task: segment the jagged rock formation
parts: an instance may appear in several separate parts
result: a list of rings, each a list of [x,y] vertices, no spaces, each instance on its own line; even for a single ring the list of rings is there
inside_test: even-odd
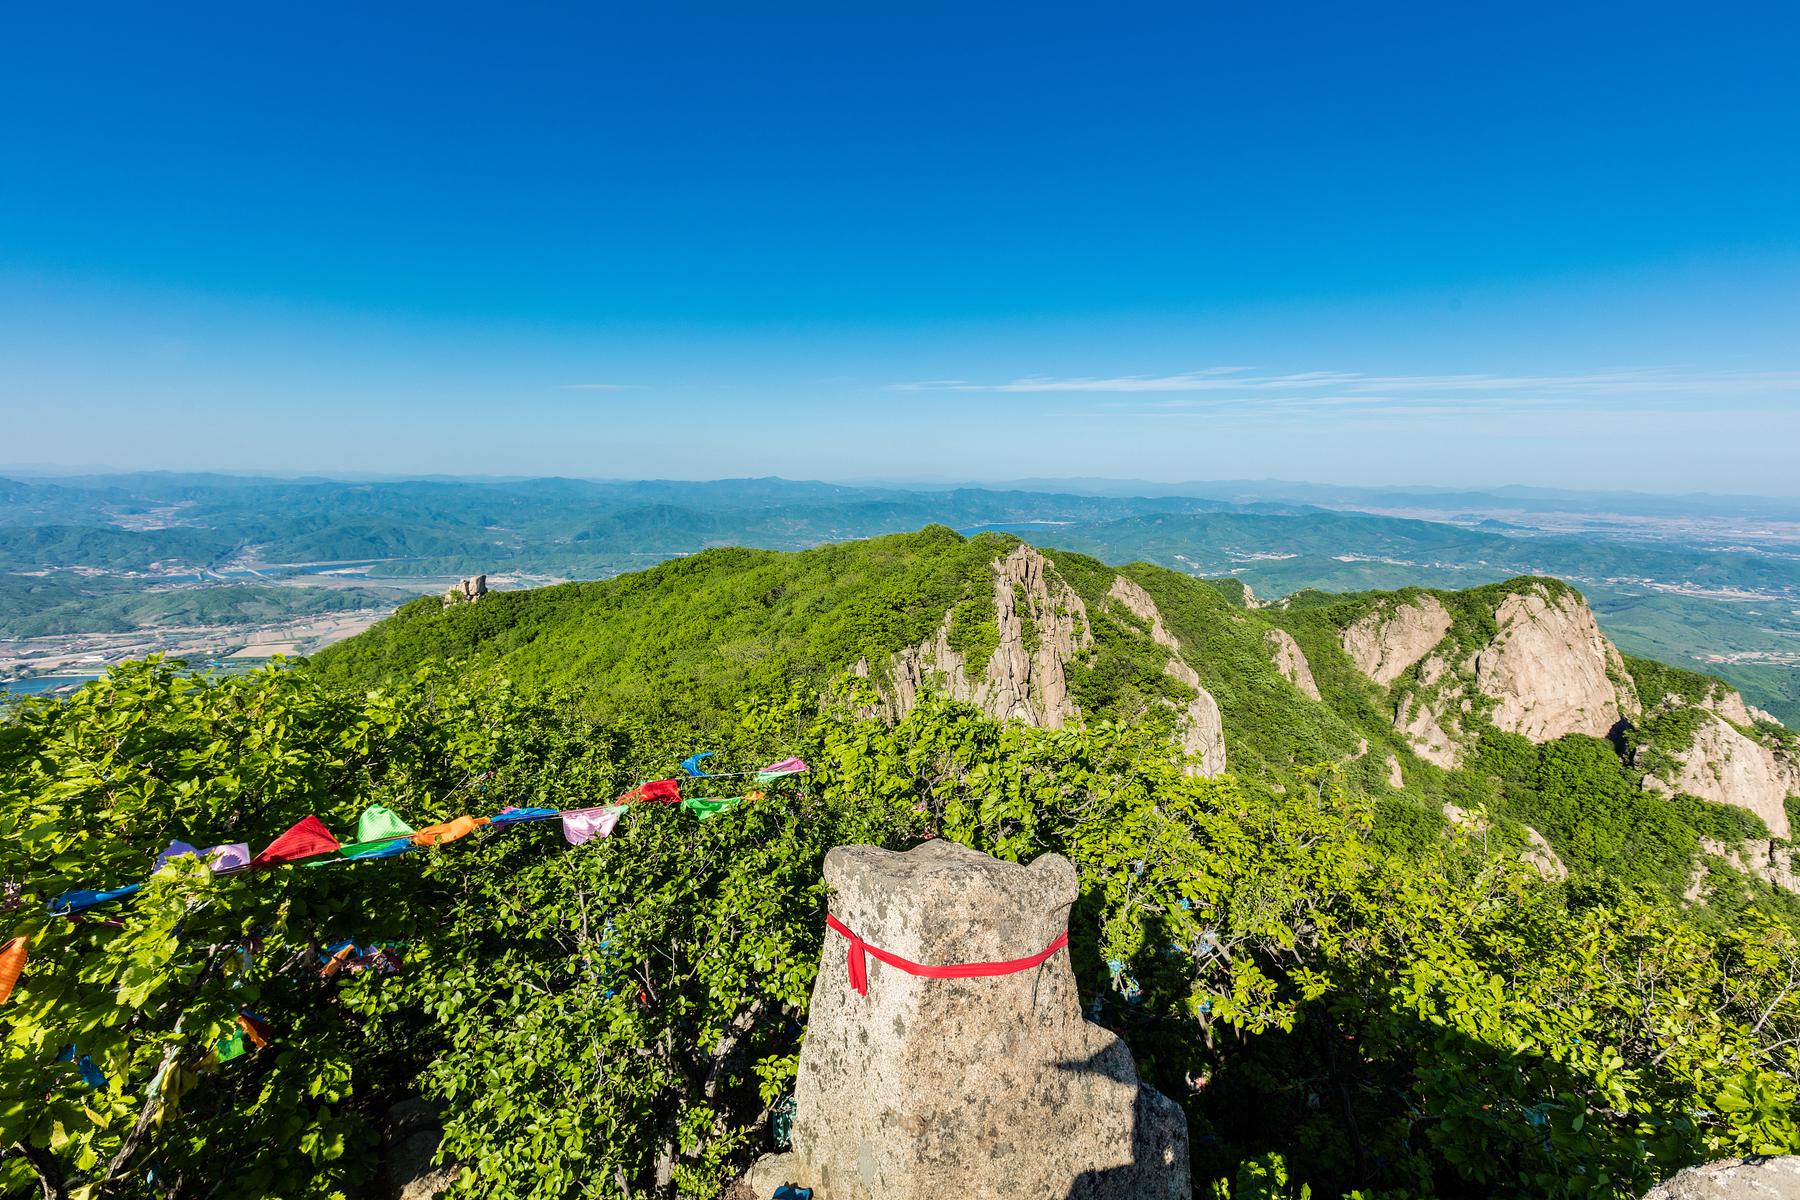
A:
[[[1092,643],[1085,604],[1073,590],[1051,576],[1048,562],[1034,548],[1021,544],[994,565],[994,597],[999,643],[979,680],[969,679],[964,656],[951,646],[951,616],[947,613],[934,638],[891,656],[886,678],[877,681],[881,715],[895,721],[915,707],[922,692],[933,691],[972,704],[997,719],[1017,719],[1036,726],[1059,728],[1079,718],[1080,712],[1068,693],[1066,666]],[[1028,619],[1036,630],[1036,648],[1028,647],[1024,629]],[[861,677],[872,673],[866,658],[852,668]]]
[[[1163,671],[1197,693],[1186,711],[1183,729],[1183,750],[1196,761],[1190,772],[1204,776],[1216,776],[1226,770],[1226,752],[1221,711],[1215,699],[1202,685],[1198,674],[1181,656],[1181,644],[1165,627],[1154,601],[1139,585],[1123,576],[1116,576],[1108,595],[1150,625],[1152,640],[1171,652]]]
[[[1773,839],[1747,839],[1736,848],[1716,839],[1702,837],[1700,841],[1700,855],[1686,888],[1686,898],[1691,901],[1702,899],[1706,892],[1707,858],[1716,858],[1740,873],[1760,879],[1774,887],[1800,894],[1800,850]]]
[[[797,1077],[792,1153],[761,1159],[739,1193],[766,1198],[784,1181],[811,1187],[819,1200],[901,1200],[946,1197],[986,1200],[1019,1197],[1095,1200],[1186,1200],[1190,1193],[1187,1131],[1180,1107],[1139,1082],[1130,1051],[1114,1034],[1084,1020],[1066,950],[1025,972],[965,979],[924,979],[868,958],[867,996],[853,990],[847,977],[848,942],[834,931],[826,936]],[[1063,932],[1078,889],[1069,861],[1051,853],[1023,867],[940,840],[904,854],[866,846],[837,847],[825,859],[833,916],[871,945],[926,965],[1007,960],[1036,954]]]
[[[1401,764],[1396,755],[1389,754],[1386,759],[1388,785],[1395,790],[1405,789],[1405,779]]]
[[[1342,635],[1343,648],[1359,671],[1384,687],[1391,684],[1443,639],[1452,626],[1451,614],[1431,595],[1422,595],[1413,601],[1401,604],[1389,611],[1377,610],[1369,613],[1346,628]]]
[[[994,564],[994,592],[998,645],[979,680],[968,677],[966,658],[951,645],[952,617],[948,612],[932,639],[891,655],[883,675],[862,658],[851,669],[857,677],[875,677],[879,702],[872,714],[895,722],[916,706],[922,693],[932,691],[972,704],[992,716],[1055,729],[1079,720],[1082,714],[1068,691],[1067,668],[1092,646],[1093,636],[1086,607],[1080,596],[1057,577],[1047,559],[1034,548],[1021,544]],[[1218,776],[1227,768],[1222,713],[1195,670],[1183,659],[1181,643],[1168,631],[1153,600],[1138,584],[1118,575],[1107,597],[1147,624],[1153,641],[1170,653],[1163,671],[1195,693],[1184,712],[1181,749],[1193,759],[1192,774]],[[1035,647],[1025,633],[1028,623],[1035,633]]]
[[[1271,650],[1273,666],[1303,694],[1316,702],[1322,699],[1307,658],[1296,640],[1285,629],[1269,629],[1265,634],[1265,641]]]
[[[1394,727],[1405,736],[1414,753],[1425,761],[1446,769],[1455,769],[1460,762],[1461,745],[1443,725],[1447,715],[1442,706],[1421,697],[1410,695],[1401,698],[1396,708]],[[1456,699],[1458,694],[1452,693],[1447,699]]]
[[[1643,784],[1647,790],[1685,793],[1714,802],[1738,805],[1758,815],[1777,838],[1787,839],[1792,833],[1785,802],[1788,795],[1800,793],[1800,765],[1746,734],[1710,711],[1702,718],[1689,748],[1671,755],[1678,768],[1665,777],[1646,773]]]
[[[1489,716],[1496,727],[1543,743],[1574,732],[1602,738],[1638,707],[1629,677],[1617,651],[1600,632],[1589,607],[1573,593],[1553,594],[1545,585],[1506,596],[1495,612],[1499,632],[1474,658],[1475,687],[1498,702]]]
[[[1686,1169],[1646,1193],[1642,1200],[1800,1200],[1800,1155],[1721,1160]]]

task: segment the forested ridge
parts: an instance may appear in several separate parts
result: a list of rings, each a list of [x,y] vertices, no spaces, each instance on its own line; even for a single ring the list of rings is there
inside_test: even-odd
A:
[[[0,1042],[0,1183],[10,1196],[372,1196],[385,1111],[408,1096],[440,1100],[459,1191],[479,1196],[715,1196],[777,1135],[824,933],[820,861],[831,845],[861,841],[898,849],[943,836],[1014,861],[1065,853],[1081,874],[1070,953],[1089,1013],[1127,1039],[1147,1080],[1186,1109],[1199,1195],[1630,1197],[1683,1165],[1725,1154],[1800,1149],[1800,951],[1793,908],[1758,879],[1741,878],[1698,906],[1681,898],[1699,838],[1768,837],[1741,809],[1643,792],[1624,747],[1576,734],[1540,745],[1489,729],[1456,771],[1419,761],[1336,643],[1371,598],[1311,596],[1282,609],[1246,609],[1241,592],[1139,564],[1122,573],[1145,591],[1223,715],[1228,773],[1197,778],[1169,735],[1183,694],[1142,621],[1106,598],[1119,571],[1078,554],[1049,553],[1056,573],[1088,607],[1094,634],[1067,681],[1087,720],[1059,730],[994,720],[969,705],[929,696],[892,723],[869,716],[884,657],[930,638],[944,619],[970,661],[994,652],[991,562],[1013,542],[938,529],[790,554],[718,549],[616,579],[446,604],[429,598],[303,667],[208,681],[159,663],[125,666],[66,700],[20,702],[0,727],[0,934],[30,947]],[[149,873],[168,842],[264,844],[309,814],[343,834],[375,803],[419,828],[467,814],[601,804],[705,749],[716,772],[800,756],[813,770],[706,820],[678,806],[633,805],[610,837],[570,846],[550,823],[480,833],[400,858],[215,876],[191,858]],[[1322,700],[1309,700],[1271,665],[1266,635],[1278,628],[1305,650]],[[1470,645],[1513,584],[1441,596]],[[148,880],[142,892],[74,919],[49,914],[58,895]],[[1708,696],[1705,677],[1631,663],[1655,695]],[[1554,883],[1520,860],[1529,824],[1571,868]],[[321,974],[321,951],[347,940],[368,951],[367,969]],[[247,1010],[273,1034],[260,1049],[232,1040]],[[1478,828],[1445,821],[1445,801],[1486,818]]]

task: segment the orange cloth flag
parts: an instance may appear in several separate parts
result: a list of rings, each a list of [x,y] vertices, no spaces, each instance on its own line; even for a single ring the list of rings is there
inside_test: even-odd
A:
[[[21,936],[10,939],[0,951],[0,1004],[7,1002],[25,965],[27,956],[27,939]]]
[[[410,840],[415,844],[425,846],[435,846],[466,836],[488,822],[488,818],[478,818],[465,815],[446,822],[430,826],[415,833]]]

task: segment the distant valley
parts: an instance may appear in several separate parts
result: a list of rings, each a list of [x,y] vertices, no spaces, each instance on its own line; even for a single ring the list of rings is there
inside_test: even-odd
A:
[[[609,482],[561,479],[348,481],[150,473],[0,481],[0,680],[82,678],[117,660],[159,650],[197,661],[250,664],[275,653],[308,654],[362,628],[406,600],[481,571],[498,590],[610,576],[717,545],[791,549],[942,524],[964,531],[992,529],[1113,562],[1148,561],[1193,575],[1237,578],[1264,601],[1306,589],[1350,592],[1415,586],[1462,588],[1531,572],[1558,576],[1584,590],[1607,633],[1627,652],[1685,664],[1726,678],[1759,706],[1800,725],[1800,501],[1753,498],[1626,496],[1521,489],[1463,492],[1241,482],[1159,485],[1037,480],[998,487],[859,486],[774,479]]]

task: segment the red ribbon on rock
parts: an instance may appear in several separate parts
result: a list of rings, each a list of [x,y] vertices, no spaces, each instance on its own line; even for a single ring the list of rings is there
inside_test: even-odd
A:
[[[826,925],[849,941],[848,968],[850,985],[858,994],[866,996],[868,989],[865,954],[872,955],[882,962],[916,976],[935,979],[990,977],[1022,972],[1039,966],[1068,945],[1068,934],[1065,929],[1045,950],[1028,957],[1005,961],[934,965],[917,963],[868,944],[828,912]]]

